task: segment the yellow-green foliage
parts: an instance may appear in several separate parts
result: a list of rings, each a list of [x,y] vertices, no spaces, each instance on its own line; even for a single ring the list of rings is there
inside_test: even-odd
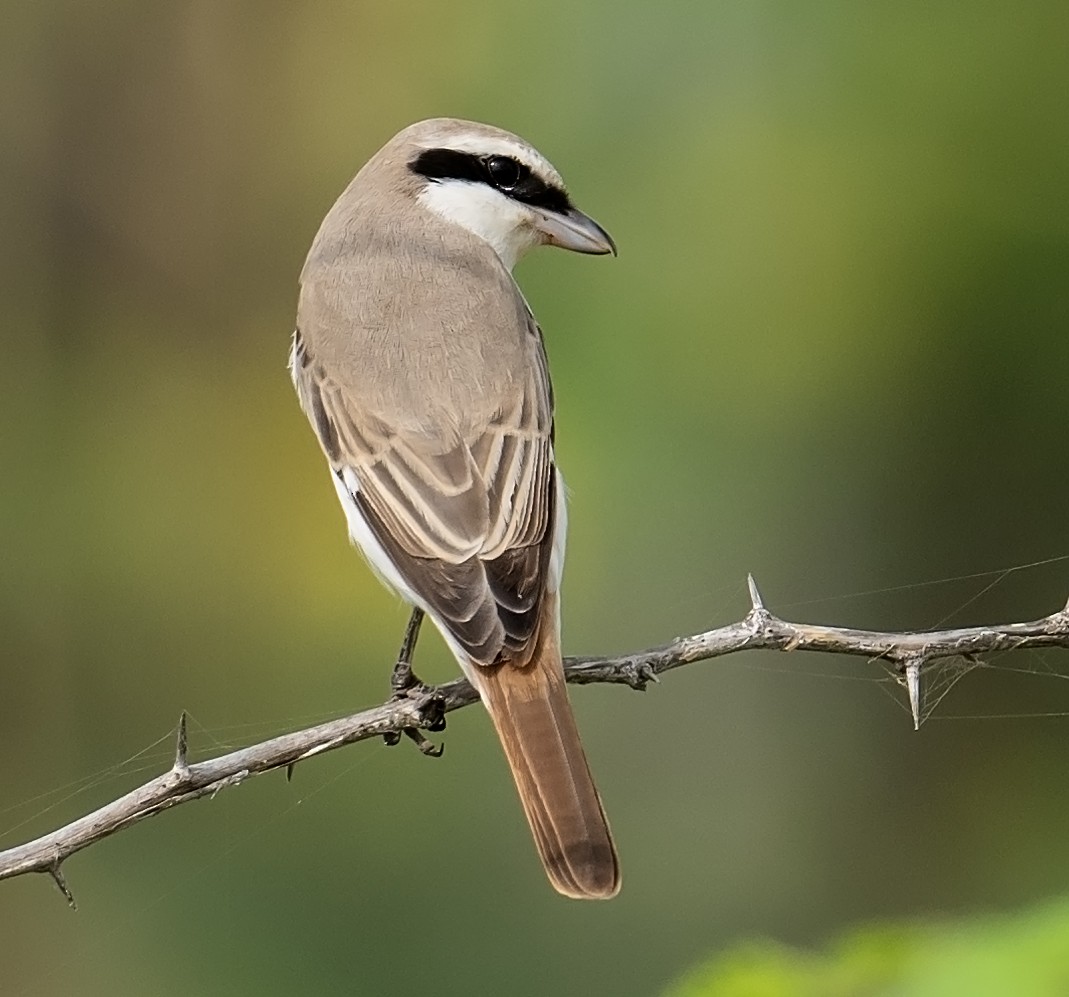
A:
[[[822,953],[766,942],[751,942],[726,953],[697,969],[666,993],[665,997],[959,997],[1063,997],[1069,993],[1069,900],[1014,915],[976,919],[869,927],[850,932],[828,946]]]

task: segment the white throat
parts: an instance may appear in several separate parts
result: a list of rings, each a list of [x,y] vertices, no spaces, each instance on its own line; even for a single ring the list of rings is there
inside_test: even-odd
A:
[[[540,236],[534,226],[530,210],[524,205],[483,184],[449,179],[429,183],[418,196],[419,202],[441,217],[466,229],[489,243],[510,272],[520,258],[540,243]]]

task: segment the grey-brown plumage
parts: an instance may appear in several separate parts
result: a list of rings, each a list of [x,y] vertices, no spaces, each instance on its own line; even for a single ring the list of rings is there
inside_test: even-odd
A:
[[[612,897],[620,886],[616,855],[567,700],[559,650],[558,586],[563,557],[563,497],[553,457],[553,400],[541,333],[509,271],[518,256],[541,241],[593,253],[610,251],[611,239],[570,205],[557,172],[525,142],[489,126],[437,118],[412,126],[395,137],[358,173],[324,220],[303,269],[291,367],[297,391],[327,457],[353,537],[380,575],[433,618],[491,713],[548,875],[559,892],[576,897]]]

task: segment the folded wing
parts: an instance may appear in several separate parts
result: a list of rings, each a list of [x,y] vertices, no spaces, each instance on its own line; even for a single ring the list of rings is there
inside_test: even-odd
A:
[[[333,469],[347,489],[370,530],[404,580],[470,657],[484,666],[503,661],[525,664],[534,646],[554,540],[556,487],[552,440],[552,399],[539,330],[531,322],[539,359],[517,391],[503,400],[493,419],[465,434],[451,434],[435,428],[421,433],[391,425],[348,394],[308,352],[298,332],[295,336],[292,368],[298,392]]]

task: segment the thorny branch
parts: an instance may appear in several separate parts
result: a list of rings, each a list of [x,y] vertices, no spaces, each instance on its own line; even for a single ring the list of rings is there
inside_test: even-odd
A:
[[[470,705],[478,698],[466,679],[457,679],[407,698],[391,700],[363,712],[277,737],[215,758],[197,762],[188,762],[185,714],[180,720],[173,768],[105,806],[37,839],[0,852],[0,880],[35,871],[50,874],[72,908],[75,901],[61,870],[61,864],[74,853],[110,835],[182,802],[213,795],[254,775],[291,766],[314,755],[369,738],[394,735],[417,729],[440,729],[443,714]],[[741,621],[639,652],[615,657],[564,659],[568,682],[625,684],[641,691],[664,672],[692,663],[746,650],[813,651],[860,656],[891,663],[897,669],[908,692],[915,729],[919,727],[924,668],[937,659],[1024,648],[1069,647],[1069,606],[1035,622],[923,632],[888,633],[786,622],[767,610],[751,575],[748,582],[752,608]]]

